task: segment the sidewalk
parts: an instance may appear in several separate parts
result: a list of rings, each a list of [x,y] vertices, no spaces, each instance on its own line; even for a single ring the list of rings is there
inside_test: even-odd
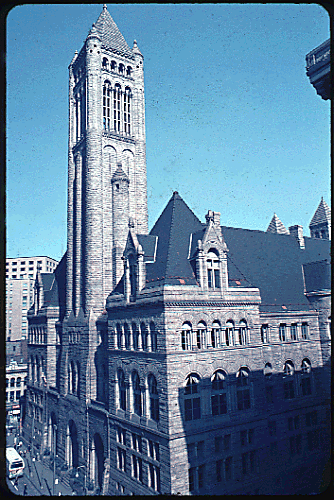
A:
[[[72,488],[61,481],[62,476],[59,476],[56,471],[54,490],[53,489],[53,469],[48,466],[48,458],[41,458],[37,460],[35,452],[33,457],[31,452],[29,452],[28,447],[23,438],[20,436],[17,441],[22,441],[22,446],[18,450],[26,451],[26,453],[23,457],[25,464],[25,474],[33,484],[40,495],[53,496],[53,492],[55,496],[72,496],[73,492]],[[14,446],[14,436],[7,436],[7,446]],[[20,482],[24,481],[24,479],[20,477]]]

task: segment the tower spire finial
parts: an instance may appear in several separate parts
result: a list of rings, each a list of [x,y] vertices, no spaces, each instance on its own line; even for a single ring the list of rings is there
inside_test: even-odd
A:
[[[103,4],[103,10],[107,10],[107,5],[105,4]]]

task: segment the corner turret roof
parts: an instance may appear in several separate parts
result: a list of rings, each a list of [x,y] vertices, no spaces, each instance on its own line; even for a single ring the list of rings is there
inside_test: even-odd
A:
[[[113,51],[122,55],[133,57],[133,53],[118,28],[108,11],[105,4],[101,13],[98,19],[95,24],[95,28],[101,36],[102,44],[108,48],[112,49]]]
[[[280,234],[289,234],[289,232],[285,227],[276,214],[274,212],[274,215],[267,229],[267,232],[275,233]]]
[[[330,223],[331,221],[331,210],[327,203],[323,200],[323,197],[322,197],[318,207],[310,223],[309,227],[320,224],[325,223]]]

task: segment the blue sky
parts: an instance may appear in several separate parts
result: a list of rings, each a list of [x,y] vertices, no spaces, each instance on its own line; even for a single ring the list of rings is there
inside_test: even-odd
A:
[[[309,235],[308,225],[322,197],[330,204],[330,103],[319,97],[306,76],[305,55],[329,38],[329,16],[318,4],[107,4],[109,11],[131,48],[135,38],[144,57],[146,112],[146,139],[149,224],[151,229],[175,189],[203,222],[208,209],[221,212],[221,225],[266,230],[275,211],[286,227],[296,224],[304,225],[304,234]],[[60,259],[66,248],[67,151],[68,117],[68,66],[76,50],[80,49],[90,29],[102,10],[102,5],[75,4],[59,5],[17,5],[7,16],[7,257],[42,255]]]

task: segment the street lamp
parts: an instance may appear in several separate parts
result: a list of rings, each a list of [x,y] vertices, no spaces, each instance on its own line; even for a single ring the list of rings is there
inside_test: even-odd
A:
[[[85,465],[81,465],[83,466],[79,466],[76,468],[77,470],[76,474],[75,475],[77,479],[79,476],[79,469],[82,468],[84,469],[84,495],[86,495],[86,474]]]
[[[56,437],[57,425],[55,424],[53,424],[53,464],[53,496],[55,496],[55,476],[56,458]]]

